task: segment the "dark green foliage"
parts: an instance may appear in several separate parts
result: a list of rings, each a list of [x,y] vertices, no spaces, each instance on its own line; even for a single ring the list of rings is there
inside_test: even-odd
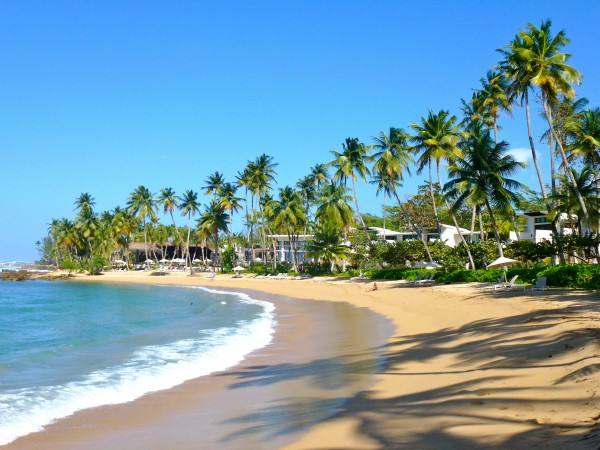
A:
[[[85,267],[88,271],[90,275],[97,275],[101,273],[104,267],[107,263],[105,259],[98,255],[93,255],[87,263]]]
[[[550,241],[544,240],[537,243],[527,240],[513,241],[506,249],[505,256],[516,259],[521,262],[529,266],[530,263],[537,264],[541,263],[544,260],[556,254],[556,248]]]
[[[570,265],[551,266],[538,273],[539,276],[547,276],[547,285],[558,287],[578,288],[592,290],[596,290],[600,289],[600,265],[576,264]]]
[[[65,259],[60,265],[61,269],[67,270],[69,275],[74,271],[77,270],[77,264],[73,261],[70,259]]]
[[[223,271],[227,272],[231,272],[233,268],[234,264],[234,260],[236,256],[233,247],[227,247],[222,253],[222,259]]]

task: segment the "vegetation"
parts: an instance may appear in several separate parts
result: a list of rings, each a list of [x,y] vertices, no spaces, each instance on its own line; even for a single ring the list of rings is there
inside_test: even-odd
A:
[[[405,128],[395,127],[376,133],[370,144],[348,136],[338,150],[330,150],[333,159],[316,163],[297,183],[275,189],[278,163],[266,153],[256,157],[239,170],[235,180],[228,180],[218,171],[208,176],[200,188],[208,198],[204,205],[197,192],[190,189],[179,195],[167,186],[155,194],[141,184],[127,197],[125,206],[97,213],[95,198],[89,193],[81,193],[75,201],[75,218],[52,219],[46,236],[38,244],[43,259],[71,270],[100,271],[104,265],[152,264],[168,256],[184,258],[190,270],[200,256],[204,265],[209,254],[214,265],[229,270],[241,260],[248,263],[250,272],[309,271],[316,273],[362,274],[383,278],[408,278],[417,276],[412,267],[417,261],[436,261],[444,265],[439,281],[489,281],[497,278],[497,272],[484,269],[489,262],[504,254],[517,260],[521,280],[530,281],[539,273],[547,275],[550,285],[593,287],[600,250],[600,108],[588,108],[588,99],[577,99],[574,87],[580,83],[583,76],[567,63],[571,56],[564,51],[569,41],[564,31],[552,34],[550,21],[543,21],[539,27],[529,24],[499,51],[501,58],[496,66],[488,70],[469,100],[461,100],[462,118],[447,110],[431,111]],[[524,106],[532,158],[539,182],[539,193],[517,181],[523,166],[508,153],[509,144],[501,139],[500,115]],[[539,242],[517,239],[522,226],[515,211],[546,210],[553,239]],[[374,184],[383,202],[382,215],[361,214],[356,186],[361,181]],[[543,176],[533,136],[537,133],[551,149],[551,173]],[[409,196],[401,191],[403,182],[413,168],[418,177],[425,169],[428,173],[417,193]],[[454,248],[430,237],[452,222],[461,238]],[[405,232],[406,241],[379,240],[366,228],[370,226]],[[532,130],[530,114],[535,99],[547,124],[548,130]],[[234,230],[234,215],[243,213],[243,230]],[[132,243],[144,241],[144,255],[130,251]],[[178,209],[187,226],[177,226],[173,212]],[[273,235],[285,235],[285,248],[280,249]],[[463,236],[475,234],[478,227],[479,243]],[[159,221],[159,210],[167,220],[165,225]],[[278,257],[283,251],[287,255],[285,264]]]

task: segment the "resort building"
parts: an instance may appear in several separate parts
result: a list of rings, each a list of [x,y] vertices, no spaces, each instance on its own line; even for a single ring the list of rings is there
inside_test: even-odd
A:
[[[276,246],[275,257],[278,262],[293,262],[292,251],[292,247],[288,234],[275,234],[273,235],[267,235],[267,240],[276,240]],[[300,263],[308,261],[312,261],[312,258],[305,258],[305,242],[313,240],[313,235],[297,235],[298,240],[297,245],[298,249],[297,256],[297,263]]]
[[[545,240],[552,241],[551,221],[548,219],[546,211],[533,211],[521,213],[516,216],[525,218],[526,222],[524,230],[519,232],[518,236],[518,240],[528,240],[536,243]],[[572,223],[577,223],[577,216],[561,213],[557,222],[557,226],[559,233],[568,234],[572,234]],[[511,230],[509,237],[509,242],[517,240],[517,236],[515,232]]]
[[[440,232],[438,235],[437,231],[426,231],[427,241],[436,241],[440,240],[450,247],[456,247],[461,241],[459,233],[456,227],[445,224],[440,224]],[[377,227],[367,227],[367,230],[375,235],[378,240],[393,241],[404,241],[418,239],[420,238],[412,231],[404,231],[402,232],[394,231]],[[479,241],[480,232],[478,231],[470,232],[472,231],[462,228],[458,228],[468,243],[474,243]]]

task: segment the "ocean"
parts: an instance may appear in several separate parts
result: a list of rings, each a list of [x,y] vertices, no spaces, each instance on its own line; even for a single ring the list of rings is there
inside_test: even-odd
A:
[[[0,282],[0,446],[19,437],[41,429],[56,419],[70,415],[79,410],[102,405],[129,402],[149,392],[168,389],[185,381],[232,367],[242,361],[247,354],[270,343],[275,327],[274,307],[272,303],[252,299],[248,295],[198,287],[177,287],[48,281]]]

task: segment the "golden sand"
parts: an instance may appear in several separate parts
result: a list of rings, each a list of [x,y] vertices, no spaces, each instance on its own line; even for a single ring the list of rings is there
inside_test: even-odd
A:
[[[287,449],[374,448],[524,448],[528,446],[551,448],[597,448],[600,444],[600,296],[596,293],[554,290],[538,293],[523,291],[496,294],[476,289],[474,285],[412,287],[401,281],[378,281],[376,290],[373,283],[331,279],[283,280],[257,279],[245,276],[235,279],[220,274],[213,280],[181,274],[153,277],[141,272],[115,272],[96,277],[80,277],[92,281],[211,286],[236,289],[251,289],[267,293],[305,299],[347,302],[361,308],[367,308],[390,319],[396,328],[386,347],[387,365],[376,377],[376,384],[352,397],[335,416],[312,427]],[[132,402],[129,422],[117,426],[149,432],[143,402]],[[25,439],[17,441],[9,448],[29,448]],[[129,441],[120,448],[145,448],[142,444]],[[119,448],[119,440],[110,442],[111,448]],[[170,448],[162,443],[151,448]],[[193,401],[186,395],[180,402]],[[175,395],[172,389],[161,395]],[[84,418],[86,411],[74,415]]]

